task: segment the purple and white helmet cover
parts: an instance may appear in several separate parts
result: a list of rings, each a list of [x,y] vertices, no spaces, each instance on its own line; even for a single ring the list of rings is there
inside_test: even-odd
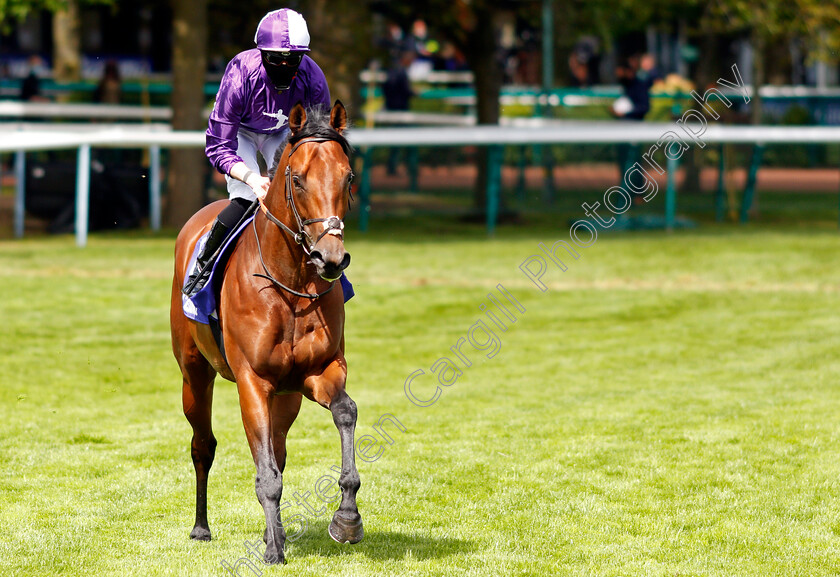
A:
[[[302,15],[290,9],[284,8],[267,13],[259,23],[254,39],[256,45],[259,50],[274,51],[309,51],[310,36],[307,25]]]

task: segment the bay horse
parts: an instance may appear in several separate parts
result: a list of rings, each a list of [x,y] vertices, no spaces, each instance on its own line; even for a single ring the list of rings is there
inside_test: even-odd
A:
[[[355,501],[360,482],[354,456],[354,433],[357,416],[356,405],[345,390],[347,367],[344,354],[344,297],[339,278],[350,259],[343,245],[343,219],[348,206],[352,173],[349,161],[350,147],[343,133],[347,126],[347,112],[339,100],[327,114],[295,105],[289,116],[290,139],[277,155],[276,172],[266,196],[251,225],[243,231],[227,263],[217,307],[224,347],[219,348],[209,326],[189,319],[183,313],[181,291],[195,245],[228,201],[220,201],[204,207],[188,221],[177,237],[170,317],[173,351],[183,376],[182,399],[184,412],[193,430],[191,453],[196,475],[196,517],[190,538],[206,541],[212,539],[207,518],[207,482],[217,443],[211,428],[211,409],[215,375],[236,382],[244,428],[256,469],[256,495],[265,512],[265,563],[284,563],[285,534],[278,508],[283,489],[282,476],[286,459],[286,436],[299,411],[303,395],[329,410],[340,435],[342,464],[339,479],[342,499],[329,527],[329,535],[340,543],[361,541],[364,527]]]

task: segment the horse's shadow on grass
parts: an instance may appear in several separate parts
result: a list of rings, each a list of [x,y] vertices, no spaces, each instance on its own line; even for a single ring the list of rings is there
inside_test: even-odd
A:
[[[406,534],[389,531],[382,531],[372,527],[366,527],[364,539],[355,545],[337,543],[328,536],[328,521],[311,522],[305,532],[293,542],[287,541],[285,551],[288,559],[310,555],[320,557],[325,557],[358,554],[380,561],[410,557],[420,560],[434,558],[438,559],[471,551],[475,548],[474,542],[450,538],[437,538],[416,534]]]

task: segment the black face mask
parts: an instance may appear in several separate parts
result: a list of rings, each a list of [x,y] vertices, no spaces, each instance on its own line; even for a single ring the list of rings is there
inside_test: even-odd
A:
[[[300,63],[298,60],[296,67],[286,64],[273,64],[269,62],[265,52],[263,55],[262,62],[265,70],[273,85],[276,90],[281,91],[287,90],[291,85],[297,73]]]

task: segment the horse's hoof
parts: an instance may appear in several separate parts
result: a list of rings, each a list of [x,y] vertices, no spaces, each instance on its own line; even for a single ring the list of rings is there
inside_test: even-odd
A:
[[[286,562],[285,557],[282,551],[271,551],[267,548],[264,555],[264,564],[285,564]]]
[[[356,514],[354,518],[347,519],[339,517],[337,512],[333,518],[328,530],[330,537],[338,543],[346,543],[355,544],[361,541],[364,536],[364,532],[362,520],[360,515]]]
[[[195,526],[190,534],[190,538],[195,540],[202,541],[211,541],[211,534],[209,528]]]

